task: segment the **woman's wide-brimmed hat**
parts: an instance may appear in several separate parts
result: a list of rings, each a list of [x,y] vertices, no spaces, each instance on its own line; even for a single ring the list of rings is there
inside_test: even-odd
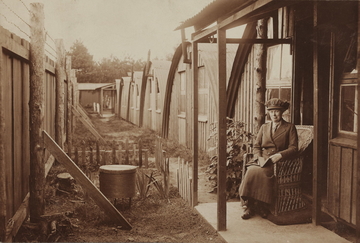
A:
[[[265,103],[267,110],[273,110],[275,109],[284,111],[288,109],[289,107],[289,103],[287,101],[283,101],[277,98],[273,98],[269,100]]]

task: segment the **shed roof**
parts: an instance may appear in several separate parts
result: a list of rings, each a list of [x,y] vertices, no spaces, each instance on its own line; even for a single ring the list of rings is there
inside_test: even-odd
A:
[[[254,2],[254,0],[215,0],[209,4],[205,7],[197,14],[190,18],[186,20],[179,26],[174,30],[177,30],[193,26],[196,28],[203,28],[208,26],[216,21],[221,17],[223,18],[229,16],[239,10]]]
[[[116,84],[114,83],[78,83],[78,90],[95,90],[99,88],[113,84]]]

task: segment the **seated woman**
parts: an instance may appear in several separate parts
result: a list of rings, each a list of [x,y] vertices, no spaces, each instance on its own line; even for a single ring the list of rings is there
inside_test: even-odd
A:
[[[269,211],[269,207],[273,200],[273,187],[274,181],[273,164],[283,159],[285,160],[294,156],[298,150],[298,141],[297,132],[294,124],[286,122],[282,117],[283,112],[287,110],[289,106],[289,103],[276,98],[274,98],[267,101],[265,105],[271,118],[271,122],[263,124],[259,130],[253,149],[254,156],[247,165],[247,170],[239,188],[239,193],[240,197],[245,203],[244,207],[245,209],[242,218],[244,219],[248,219],[255,215],[255,211],[263,217],[267,216]]]

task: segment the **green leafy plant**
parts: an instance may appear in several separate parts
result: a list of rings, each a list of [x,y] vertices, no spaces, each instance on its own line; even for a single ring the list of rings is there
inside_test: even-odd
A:
[[[139,169],[136,174],[136,186],[139,193],[140,200],[141,199],[146,199],[148,195],[149,189],[150,188],[152,179],[150,178],[153,178],[153,172],[151,172],[150,176],[148,176],[140,169]]]
[[[226,164],[227,168],[226,189],[227,199],[235,198],[239,197],[238,193],[238,189],[241,182],[243,160],[243,156],[245,153],[253,135],[245,130],[245,123],[229,118],[227,118],[227,129],[226,133],[227,137],[227,143],[226,148],[227,154],[227,158]],[[209,179],[213,181],[213,192],[217,192],[217,172],[218,158],[217,151],[218,147],[217,138],[218,134],[217,127],[217,123],[213,123],[211,126],[211,132],[208,140],[211,140],[213,142],[213,146],[209,148],[209,153],[215,154],[210,158],[211,163],[208,167],[206,172],[210,174]]]

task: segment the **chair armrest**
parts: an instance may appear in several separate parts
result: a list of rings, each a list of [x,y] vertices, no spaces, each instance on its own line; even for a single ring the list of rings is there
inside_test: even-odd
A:
[[[302,170],[303,160],[303,156],[300,155],[292,159],[286,160],[281,160],[274,165],[274,174],[276,177],[278,181],[278,183],[291,183],[300,180],[300,178]]]

